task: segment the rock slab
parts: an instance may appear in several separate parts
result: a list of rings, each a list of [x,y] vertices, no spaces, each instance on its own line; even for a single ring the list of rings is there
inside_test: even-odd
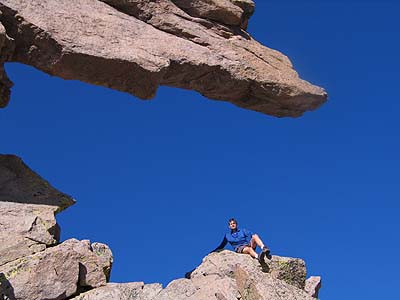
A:
[[[0,21],[6,29],[0,32],[3,37],[9,37],[15,47],[6,47],[1,49],[2,62],[13,61],[31,65],[47,73],[66,79],[74,79],[130,93],[142,99],[153,98],[159,85],[164,85],[197,91],[208,98],[230,102],[240,107],[280,117],[287,116],[294,117],[302,115],[305,111],[314,110],[326,101],[327,95],[324,90],[301,79],[286,56],[259,43],[243,30],[254,10],[254,3],[249,0],[101,0],[0,0]],[[2,85],[4,89],[0,105],[5,106],[8,102],[6,89],[10,85],[3,71]]]
[[[41,252],[21,258],[0,267],[0,274],[2,274],[2,280],[0,294],[5,295],[11,299],[20,300],[41,300],[45,299],[50,300],[59,300],[68,298],[84,290],[98,287],[106,285],[108,279],[112,261],[111,251],[107,248],[106,255],[100,254],[94,251],[88,240],[81,241],[70,239],[57,246],[49,248]]]

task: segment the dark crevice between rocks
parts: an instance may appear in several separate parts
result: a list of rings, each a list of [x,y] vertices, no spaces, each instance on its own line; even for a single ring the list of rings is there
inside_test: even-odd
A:
[[[88,286],[85,283],[87,272],[87,268],[81,263],[79,263],[79,271],[78,278],[76,284],[77,288],[76,292],[72,295],[68,297],[65,297],[62,299],[67,300],[72,299],[78,296],[91,290],[95,289],[94,287]],[[108,278],[107,281],[108,283]]]
[[[153,13],[152,11],[153,7],[147,7],[142,1],[134,2],[129,2],[129,3],[112,0],[99,0],[112,7],[120,12],[136,18],[146,23],[156,29],[166,33],[174,35],[175,37],[187,40],[201,46],[208,47],[212,44],[199,40],[200,37],[185,31],[185,28],[179,28],[170,26],[166,23],[156,23],[155,19],[157,12]],[[174,3],[171,2],[170,5],[174,5],[173,10],[165,12],[183,20],[199,24],[208,30],[211,30],[219,36],[228,39],[235,35],[239,35],[248,40],[251,39],[250,35],[238,26],[231,26],[211,20],[188,15],[179,7]],[[152,5],[157,5],[157,3],[152,3]]]
[[[77,294],[83,293],[93,289],[93,287],[89,286],[86,285],[87,268],[81,263],[79,263],[79,272],[77,286]]]
[[[56,224],[48,229],[49,234],[52,235],[57,242],[57,244],[60,240],[61,236],[61,228],[57,222]]]
[[[46,247],[43,251],[48,248],[49,245],[39,240],[33,239],[35,238],[28,237],[24,237],[25,239],[30,240],[38,244],[41,244],[46,246]],[[54,246],[57,244],[52,245]]]

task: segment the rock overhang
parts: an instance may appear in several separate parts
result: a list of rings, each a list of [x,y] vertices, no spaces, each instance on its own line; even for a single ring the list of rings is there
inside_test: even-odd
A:
[[[81,0],[77,1],[59,0],[0,0],[0,21],[5,29],[0,32],[2,45],[1,56],[3,62],[15,61],[30,65],[50,74],[66,79],[75,79],[129,93],[143,99],[153,98],[159,85],[163,85],[194,90],[211,99],[231,102],[240,107],[279,117],[295,117],[317,108],[327,100],[326,91],[299,78],[289,59],[278,51],[267,48],[257,42],[243,29],[254,8],[254,3],[249,0],[231,0],[217,1],[193,0],[184,2],[177,0]],[[4,107],[8,102],[10,83],[4,71],[0,79],[2,90],[0,105]],[[236,13],[241,21],[231,24],[223,18]],[[211,16],[206,13],[210,4],[215,12]]]

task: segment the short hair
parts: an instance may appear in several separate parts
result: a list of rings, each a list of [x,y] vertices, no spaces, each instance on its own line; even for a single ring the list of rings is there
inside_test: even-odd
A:
[[[228,223],[233,222],[237,224],[238,223],[236,219],[234,218],[230,218],[228,222]]]

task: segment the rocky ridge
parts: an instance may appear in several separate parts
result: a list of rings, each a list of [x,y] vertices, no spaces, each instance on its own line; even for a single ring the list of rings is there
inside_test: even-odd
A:
[[[326,101],[327,95],[324,90],[300,79],[288,58],[279,52],[265,47],[252,38],[245,30],[255,7],[253,0],[22,0],[0,0],[0,107],[5,107],[9,101],[11,82],[4,71],[3,62],[18,62],[33,66],[49,74],[66,79],[75,79],[129,93],[143,99],[153,98],[159,85],[195,90],[210,99],[228,101],[240,107],[280,117],[287,116],[294,117],[302,115],[305,111],[314,110]]]
[[[265,300],[300,299],[309,300],[317,298],[321,282],[320,277],[312,276],[306,280],[306,269],[304,261],[300,259],[276,256],[262,264],[246,255],[237,254],[230,251],[209,254],[198,267],[185,278],[178,279],[171,282],[164,288],[159,284],[146,284],[142,282],[122,283],[109,283],[111,269],[113,258],[111,251],[107,245],[83,240],[70,239],[60,243],[59,238],[59,230],[54,215],[74,203],[72,198],[58,191],[24,164],[21,159],[13,155],[0,155],[0,226],[1,230],[0,257],[0,300],[61,300],[65,299],[84,300],[181,300]]]

